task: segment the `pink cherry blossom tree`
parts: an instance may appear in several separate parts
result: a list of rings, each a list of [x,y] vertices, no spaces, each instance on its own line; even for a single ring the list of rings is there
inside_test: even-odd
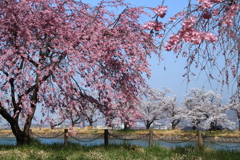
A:
[[[100,120],[101,119],[103,119],[103,116],[97,107],[91,104],[90,104],[87,106],[80,112],[85,118],[88,122],[90,127],[93,127],[93,124]]]
[[[94,6],[76,0],[22,0],[18,1],[12,0],[2,0],[0,3],[0,57],[0,97],[6,94],[11,97],[12,106],[12,113],[3,105],[7,102],[0,101],[0,114],[11,126],[12,131],[16,138],[17,145],[22,145],[30,142],[29,132],[34,115],[37,107],[44,109],[49,109],[55,112],[58,107],[59,102],[68,102],[67,108],[74,110],[77,104],[81,103],[78,98],[83,99],[96,105],[102,113],[107,113],[117,108],[120,117],[127,112],[131,112],[133,117],[140,115],[136,110],[136,106],[139,100],[137,97],[139,91],[143,88],[148,87],[142,75],[146,74],[149,78],[150,72],[147,57],[157,52],[153,37],[146,32],[144,27],[139,21],[140,16],[145,13],[142,7],[132,7],[122,2],[122,0],[108,1],[100,1],[98,5]],[[127,108],[118,103],[113,103],[118,101],[131,102],[132,106]],[[20,114],[25,122],[22,130],[19,124]],[[97,98],[91,96],[85,91],[98,92]],[[118,13],[112,12],[111,7],[118,8]]]
[[[50,119],[49,120],[51,130],[52,129],[56,129],[56,127],[62,125],[64,123],[65,119],[61,119],[63,118],[59,116],[56,116]]]
[[[107,126],[112,128],[113,129],[115,127],[120,125],[121,121],[118,116],[118,113],[116,111],[112,110],[112,111],[108,113],[108,115],[104,117],[106,122],[107,122]]]

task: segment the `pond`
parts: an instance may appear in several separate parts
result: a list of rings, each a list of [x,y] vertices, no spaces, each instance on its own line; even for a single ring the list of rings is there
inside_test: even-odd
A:
[[[232,143],[214,142],[203,142],[205,146],[207,146],[213,149],[227,149],[240,150],[240,143]],[[198,143],[195,141],[191,141],[179,143],[174,141],[168,142],[158,140],[154,140],[154,145],[158,145],[169,148],[174,148],[177,146],[183,146],[192,145],[194,146]],[[109,139],[109,144],[121,144],[126,143],[134,145],[138,145],[144,147],[148,147],[148,141],[147,139],[135,140],[127,140],[113,139]],[[97,139],[92,141],[92,139],[71,139],[71,137],[68,141],[72,143],[77,143],[81,145],[89,146],[98,145],[103,145],[104,143],[104,139]],[[64,141],[63,138],[53,138],[49,139],[45,138],[35,138],[39,140],[40,140],[41,143],[45,144],[62,143],[63,145]],[[17,144],[15,138],[0,138],[0,144],[13,145]]]

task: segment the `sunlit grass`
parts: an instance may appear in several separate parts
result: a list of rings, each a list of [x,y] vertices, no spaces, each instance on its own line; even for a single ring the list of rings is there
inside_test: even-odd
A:
[[[175,160],[230,160],[238,160],[240,156],[240,151],[228,150],[212,150],[208,148],[199,149],[192,146],[181,147],[171,148],[166,148],[158,146],[153,146],[145,148],[135,145],[125,144],[119,145],[115,145],[103,146],[105,145],[97,146],[92,146],[88,147],[77,144],[70,143],[66,146],[62,144],[58,144],[46,145],[40,143],[36,140],[33,140],[29,145],[25,145],[21,147],[17,147],[12,145],[0,145],[0,159],[7,160],[17,160],[15,159],[28,160],[38,159],[45,160],[83,160],[125,160],[129,159],[140,160]]]

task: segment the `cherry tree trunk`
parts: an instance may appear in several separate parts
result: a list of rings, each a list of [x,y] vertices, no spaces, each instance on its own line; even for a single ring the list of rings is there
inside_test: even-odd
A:
[[[29,144],[31,139],[30,134],[30,130],[31,124],[34,114],[36,110],[36,106],[35,104],[31,104],[32,113],[28,114],[27,117],[26,122],[25,122],[23,130],[20,129],[18,122],[18,120],[15,120],[10,122],[13,134],[15,135],[17,143],[17,146],[21,146],[25,144]],[[37,88],[36,91],[33,96],[32,101],[32,102],[36,102],[37,100],[37,94],[36,94],[38,90]]]
[[[124,122],[124,130],[129,129],[130,129],[130,127],[129,122]]]
[[[93,127],[93,121],[89,121],[89,126]]]
[[[13,122],[12,124],[11,122],[11,127],[12,131],[16,138],[16,143],[17,141],[16,145],[18,146],[21,146],[25,144],[29,144],[31,139],[30,138],[30,125],[27,123],[25,124],[23,132],[20,128],[18,124],[19,123]]]
[[[29,144],[31,139],[29,135],[29,133],[24,133],[26,132],[22,131],[16,136],[17,146],[21,146],[25,144]]]
[[[149,129],[150,127],[150,125],[148,123],[146,126],[146,129]]]
[[[151,121],[147,120],[146,127],[146,129],[150,129],[150,127],[153,121]]]
[[[240,112],[238,115],[238,131],[240,131]]]
[[[240,131],[240,120],[239,119],[238,124],[239,122],[238,131]]]
[[[173,122],[172,126],[172,130],[174,130],[175,129],[177,124],[174,124]]]
[[[174,130],[180,121],[181,120],[173,120],[172,123],[172,130]]]

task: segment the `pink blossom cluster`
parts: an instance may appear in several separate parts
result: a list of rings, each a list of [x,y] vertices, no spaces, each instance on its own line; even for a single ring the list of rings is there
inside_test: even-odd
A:
[[[228,26],[232,26],[233,24],[233,20],[236,15],[237,11],[238,13],[240,9],[240,5],[238,4],[234,4],[230,6],[227,8],[226,14],[223,18],[223,19],[222,23],[227,25]]]
[[[208,9],[212,7],[214,3],[220,3],[224,0],[198,0],[198,3],[202,4],[201,8],[208,8]]]
[[[154,21],[147,21],[149,22],[145,23],[144,28],[148,30],[150,30],[154,29],[154,28],[156,24],[156,22]]]
[[[193,16],[191,16],[191,17],[184,20],[182,24],[183,27],[182,28],[177,34],[173,34],[170,38],[168,42],[167,40],[167,45],[165,46],[165,50],[169,51],[173,49],[176,45],[182,41],[189,42],[195,44],[199,44],[203,41],[206,40],[211,42],[215,42],[217,39],[217,37],[211,33],[206,32],[202,32],[198,30],[194,29],[194,26],[197,19]]]
[[[164,17],[166,14],[166,12],[168,8],[167,6],[159,6],[156,8],[151,8],[156,14],[162,18],[164,18]]]
[[[144,26],[145,29],[150,30],[154,29],[154,30],[158,31],[162,29],[163,27],[163,23],[161,22],[152,21],[148,21]]]
[[[213,4],[214,4],[212,0],[198,0],[198,4],[199,3],[203,5],[200,7],[205,8],[211,8]]]

